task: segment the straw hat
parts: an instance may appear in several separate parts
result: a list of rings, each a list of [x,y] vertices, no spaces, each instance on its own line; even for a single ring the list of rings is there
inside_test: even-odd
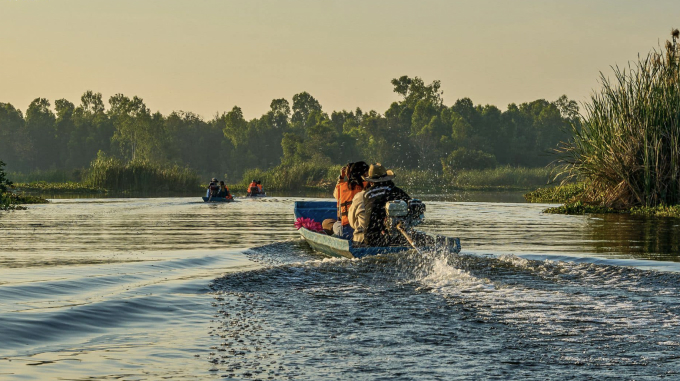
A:
[[[370,165],[368,172],[368,176],[364,177],[364,180],[370,182],[382,182],[391,180],[396,176],[392,170],[386,170],[380,163],[376,163]]]

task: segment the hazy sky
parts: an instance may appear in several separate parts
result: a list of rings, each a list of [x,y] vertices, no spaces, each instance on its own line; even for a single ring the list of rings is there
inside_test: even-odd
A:
[[[598,85],[599,70],[607,72],[610,65],[624,64],[668,39],[672,27],[680,27],[680,1],[578,0],[507,0],[487,1],[429,0],[399,1],[343,0],[339,1],[193,0],[0,0],[0,102],[9,102],[23,111],[36,96],[55,100],[63,97],[79,105],[82,93],[87,90],[101,92],[106,100],[116,93],[141,96],[152,110],[166,114],[174,110],[194,111],[207,119],[238,104],[249,119],[267,112],[272,98],[289,98],[300,91],[308,91],[321,102],[325,111],[359,108],[384,112],[396,97],[389,80],[402,75],[419,76],[427,82],[441,80],[446,105],[452,105],[457,98],[470,97],[475,104],[494,104],[504,110],[509,103],[519,103],[542,98],[554,100],[563,94],[582,102]]]

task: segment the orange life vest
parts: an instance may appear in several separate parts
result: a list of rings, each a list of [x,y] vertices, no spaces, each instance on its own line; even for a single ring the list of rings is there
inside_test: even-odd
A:
[[[252,188],[257,188],[259,191],[259,189],[258,185],[254,182],[253,183],[252,181],[248,187],[248,193],[252,193],[250,192],[254,189]]]
[[[354,190],[350,189],[347,182],[339,182],[336,186],[336,194],[338,209],[338,213],[341,220],[342,225],[349,225],[348,214],[349,208],[352,204],[352,200],[356,194],[362,191],[365,186],[365,184],[355,186]]]
[[[257,184],[257,186],[259,190],[260,193],[264,192],[263,191],[263,186],[261,184]]]

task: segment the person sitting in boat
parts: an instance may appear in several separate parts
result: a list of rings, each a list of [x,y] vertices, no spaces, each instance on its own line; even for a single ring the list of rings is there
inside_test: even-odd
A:
[[[255,183],[257,183],[257,187],[258,187],[259,194],[264,194],[264,190],[260,180],[259,180]]]
[[[348,181],[348,173],[349,167],[354,163],[348,163],[347,165],[343,166],[337,180],[336,185],[334,189],[333,196],[337,201],[338,197],[339,188]],[[337,217],[323,220],[322,225],[324,230],[327,235],[334,235],[334,226],[336,222],[341,220],[340,202],[338,201],[337,210]]]
[[[211,182],[209,184],[207,191],[206,197],[217,197],[217,195],[219,191],[219,186],[216,178],[212,178]]]
[[[256,180],[251,180],[253,181],[249,184],[247,192],[247,196],[253,196],[259,194],[259,188]]]
[[[344,172],[336,185],[333,196],[337,199],[338,219],[333,226],[333,233],[337,236],[346,239],[352,239],[354,230],[350,224],[348,216],[351,205],[356,194],[360,192],[366,187],[367,183],[362,178],[367,175],[369,167],[367,163],[361,161],[348,164]]]
[[[364,180],[369,183],[364,191],[357,194],[354,198],[348,214],[350,225],[354,228],[353,241],[355,245],[378,246],[388,246],[392,243],[386,231],[385,223],[386,213],[385,208],[388,201],[399,200],[409,201],[411,197],[404,191],[396,186],[392,180],[395,176],[393,171],[385,169],[379,162],[371,165]]]
[[[217,194],[217,197],[222,197],[228,199],[232,199],[233,197],[230,193],[224,182],[225,181],[220,181],[219,184],[219,190]]]

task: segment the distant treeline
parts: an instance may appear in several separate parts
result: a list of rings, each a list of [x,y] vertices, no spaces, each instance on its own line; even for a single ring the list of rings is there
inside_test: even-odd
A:
[[[476,105],[468,98],[459,99],[450,107],[444,105],[439,80],[426,85],[421,78],[403,77],[391,80],[395,91],[403,97],[382,113],[361,110],[324,112],[320,103],[307,91],[294,95],[291,103],[285,99],[273,99],[268,112],[259,118],[246,120],[239,106],[208,121],[191,112],[177,111],[165,116],[158,112],[152,113],[140,98],[117,94],[109,98],[106,109],[101,93],[85,92],[77,105],[65,99],[55,100],[53,110],[49,100],[37,97],[24,113],[9,103],[0,103],[0,158],[7,163],[7,170],[23,173],[52,170],[76,170],[89,167],[100,151],[108,157],[128,162],[142,161],[158,165],[187,167],[204,176],[226,176],[237,180],[249,169],[264,169],[308,162],[327,166],[361,160],[383,163],[389,167],[454,172],[460,169],[481,169],[507,165],[533,167],[546,165],[554,159],[548,153],[569,136],[570,124],[578,123],[578,105],[564,96],[553,102],[538,100],[528,103],[510,104],[505,112],[492,105]]]

